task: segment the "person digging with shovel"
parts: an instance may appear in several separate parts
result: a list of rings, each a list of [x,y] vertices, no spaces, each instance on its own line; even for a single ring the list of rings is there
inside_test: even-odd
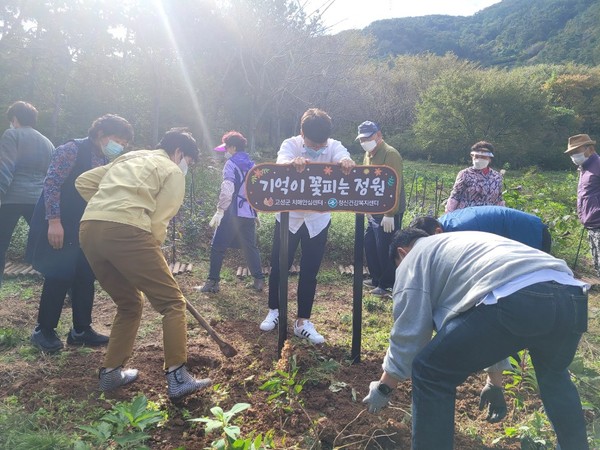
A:
[[[110,391],[137,380],[138,370],[123,368],[132,353],[134,341],[141,321],[144,294],[150,303],[162,316],[164,356],[169,399],[177,399],[211,385],[211,379],[195,379],[186,368],[187,348],[186,301],[168,266],[160,246],[165,240],[168,222],[177,213],[184,199],[185,181],[188,165],[198,160],[199,152],[195,139],[186,129],[174,128],[166,132],[155,150],[142,150],[130,152],[105,165],[84,173],[78,177],[75,183],[77,190],[88,203],[81,222],[80,233],[81,246],[100,284],[118,306],[111,330],[108,347],[99,376],[100,390]]]

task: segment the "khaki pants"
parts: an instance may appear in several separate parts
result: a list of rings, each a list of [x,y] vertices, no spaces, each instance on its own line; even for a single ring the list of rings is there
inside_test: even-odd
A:
[[[80,228],[80,244],[101,286],[112,298],[117,307],[117,312],[112,325],[109,342],[104,362],[104,367],[114,368],[125,364],[131,356],[134,342],[140,324],[143,306],[143,292],[154,309],[162,315],[163,341],[165,368],[175,365],[179,365],[187,361],[187,332],[185,299],[177,283],[171,273],[158,243],[151,233],[132,226],[112,222],[91,220],[82,222]]]

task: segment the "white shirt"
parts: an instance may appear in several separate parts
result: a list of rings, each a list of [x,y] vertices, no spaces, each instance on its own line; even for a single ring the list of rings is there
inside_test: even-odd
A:
[[[301,156],[317,163],[332,163],[336,164],[345,159],[351,159],[349,152],[340,141],[332,139],[327,139],[327,148],[318,157],[313,159],[307,154],[302,136],[300,135],[284,140],[278,152],[276,164],[289,164],[297,157]],[[303,223],[306,225],[311,239],[326,228],[331,218],[330,212],[319,212],[293,211],[289,213],[289,231],[294,234],[299,230]],[[276,216],[276,220],[281,221],[279,212]]]
[[[484,297],[477,305],[483,304],[488,305],[496,304],[500,298],[504,298],[524,288],[541,282],[554,281],[562,285],[578,286],[589,290],[591,285],[575,278],[566,273],[549,269],[544,269],[522,275],[511,281],[493,290]]]

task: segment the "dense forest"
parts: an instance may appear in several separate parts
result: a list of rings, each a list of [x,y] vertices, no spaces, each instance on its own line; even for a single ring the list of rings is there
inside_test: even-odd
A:
[[[379,21],[364,29],[328,35],[318,12],[307,14],[295,0],[198,0],[185,2],[160,0],[13,0],[0,6],[0,110],[18,99],[30,101],[40,110],[39,129],[57,144],[85,134],[93,119],[107,112],[121,114],[135,126],[135,147],[153,146],[164,130],[173,126],[190,126],[208,154],[225,130],[238,129],[249,138],[253,153],[272,160],[282,139],[298,132],[300,115],[311,106],[327,110],[335,122],[335,136],[360,157],[361,148],[353,141],[357,124],[367,119],[381,123],[385,137],[407,157],[443,162],[465,162],[472,143],[485,138],[497,145],[496,165],[510,167],[572,168],[563,152],[568,135],[582,132],[600,138],[600,94],[599,43],[600,3],[590,0],[504,0],[470,17],[437,16]]]
[[[485,66],[510,66],[539,63],[574,63],[590,65],[600,65],[600,3],[595,0],[504,0],[469,17],[433,15],[429,16],[381,20],[373,23],[363,31],[376,38],[379,55],[418,54],[426,51],[442,56],[450,51],[461,58],[479,62]]]

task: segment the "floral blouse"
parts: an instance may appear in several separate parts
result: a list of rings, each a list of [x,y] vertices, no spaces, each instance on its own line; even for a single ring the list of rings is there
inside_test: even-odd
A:
[[[461,170],[458,174],[452,190],[446,205],[446,212],[450,212],[459,209],[472,206],[492,205],[505,206],[502,194],[503,177],[500,173],[492,169],[488,168],[481,170],[471,167]]]
[[[60,218],[60,206],[61,188],[73,169],[77,160],[78,147],[72,140],[56,148],[55,152],[53,153],[44,184],[44,188],[46,215],[46,219]],[[108,163],[106,157],[98,155],[92,151],[92,168],[98,167]]]

